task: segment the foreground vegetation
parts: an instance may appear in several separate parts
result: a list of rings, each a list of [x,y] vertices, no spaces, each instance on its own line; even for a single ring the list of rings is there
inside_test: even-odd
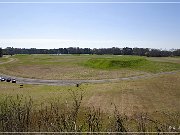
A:
[[[70,95],[71,94],[73,101],[71,106],[67,103],[59,105],[58,102],[51,103],[50,106],[42,106],[38,109],[34,107],[32,98],[24,100],[19,94],[16,98],[11,97],[7,97],[0,102],[0,132],[179,132],[180,116],[179,112],[175,113],[157,112],[163,120],[158,120],[153,118],[146,113],[137,113],[130,117],[119,113],[115,105],[114,106],[114,113],[110,115],[103,113],[100,109],[90,108],[81,108],[82,97],[83,98],[82,94],[78,95],[75,91],[71,91]]]

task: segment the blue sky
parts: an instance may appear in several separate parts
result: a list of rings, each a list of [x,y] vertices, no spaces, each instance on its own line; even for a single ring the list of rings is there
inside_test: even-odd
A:
[[[22,48],[50,48],[73,47],[80,47],[84,48],[87,47],[94,48],[117,47],[126,47],[124,46],[135,47],[162,48],[163,49],[180,48],[180,4],[102,4],[53,4],[4,4],[0,3],[0,47],[4,48],[8,46]],[[40,1],[51,1],[49,0],[37,0]],[[8,1],[15,2],[15,0],[10,0]],[[100,1],[109,1],[107,0],[97,0]],[[158,0],[161,1],[168,1],[166,0]],[[0,0],[1,3],[4,0]],[[70,0],[74,2],[75,0]]]

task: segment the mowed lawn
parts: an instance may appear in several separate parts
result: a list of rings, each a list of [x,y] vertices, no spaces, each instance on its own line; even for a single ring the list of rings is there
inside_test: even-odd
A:
[[[125,56],[103,55],[16,55],[8,58],[14,58],[14,62],[3,64],[0,65],[0,72],[8,75],[24,77],[28,78],[47,79],[51,79],[49,80],[55,79],[60,80],[85,79],[89,80],[96,79],[122,78],[123,77],[135,76],[145,74],[155,73],[169,71],[180,70],[180,58],[167,58],[162,61],[156,61],[160,58],[154,58],[152,59],[144,57],[132,56]]]
[[[18,84],[14,84],[5,82],[0,82],[0,99],[4,98],[8,95],[9,96],[16,96],[17,94],[27,98],[31,97],[36,105],[39,106],[43,103],[48,105],[49,103],[58,101],[61,104],[67,103],[71,104],[72,99],[70,91],[75,91],[79,95],[83,93],[82,107],[91,107],[100,108],[104,112],[113,113],[114,109],[114,105],[116,105],[119,111],[128,115],[131,115],[135,113],[146,112],[152,114],[157,111],[160,112],[180,112],[180,101],[179,103],[180,95],[180,74],[179,72],[175,74],[162,75],[158,76],[152,78],[127,81],[120,81],[112,83],[92,84],[83,84],[78,88],[74,86],[54,86],[32,85],[25,85],[21,89]]]

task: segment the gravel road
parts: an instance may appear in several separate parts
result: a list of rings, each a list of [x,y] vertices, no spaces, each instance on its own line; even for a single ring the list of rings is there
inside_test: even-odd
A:
[[[48,85],[53,85],[62,86],[69,85],[73,85],[75,86],[76,84],[89,83],[100,83],[111,82],[115,82],[125,80],[136,80],[141,79],[150,78],[166,74],[175,74],[180,71],[178,70],[179,71],[164,72],[153,74],[149,74],[137,76],[128,77],[124,78],[107,79],[97,80],[51,80],[35,79],[26,78],[11,76],[2,74],[0,75],[6,78],[11,77],[9,78],[14,78],[16,79],[18,84],[31,84]]]

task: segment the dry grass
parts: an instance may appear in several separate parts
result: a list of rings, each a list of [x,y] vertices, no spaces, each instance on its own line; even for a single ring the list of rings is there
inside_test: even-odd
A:
[[[116,104],[119,111],[128,115],[131,115],[137,112],[147,112],[152,113],[156,111],[168,111],[172,112],[176,111],[180,111],[180,101],[179,103],[180,96],[180,92],[179,90],[180,86],[179,81],[180,83],[180,73],[175,74],[177,75],[161,75],[163,76],[148,79],[131,81],[123,81],[115,83],[97,84],[96,84],[89,86],[88,90],[92,92],[89,95],[89,100],[88,100],[83,104],[85,105],[92,106],[92,105],[96,107],[96,108],[101,107],[102,110],[112,112],[113,104]]]
[[[0,91],[1,97],[7,95],[11,95],[13,96],[18,94],[23,95],[27,97],[31,96],[38,106],[42,101],[44,104],[49,103],[52,101],[59,100],[61,103],[65,101],[71,102],[72,100],[68,94],[68,90],[71,89],[77,91],[84,91],[84,98],[82,102],[82,106],[87,107],[93,107],[98,108],[100,107],[102,111],[111,113],[113,112],[114,104],[118,107],[119,112],[124,113],[128,115],[132,115],[137,112],[147,112],[152,113],[156,111],[163,111],[167,112],[168,111],[173,112],[180,111],[180,101],[179,103],[180,93],[179,89],[180,87],[180,73],[175,73],[177,74],[162,75],[158,77],[154,77],[152,78],[139,80],[129,81],[121,81],[113,83],[93,84],[82,84],[79,88],[72,86],[53,86],[31,85],[24,85],[24,88],[20,88],[18,84],[5,83],[0,82]]]
[[[7,57],[3,57],[1,58],[0,56],[0,64],[8,61],[8,58]]]
[[[0,132],[20,132],[37,132],[91,132],[89,133],[98,132],[158,132],[177,132],[179,131],[178,127],[180,123],[179,119],[180,117],[179,112],[173,113],[160,113],[163,120],[160,120],[154,117],[152,117],[146,113],[139,112],[129,117],[125,115],[120,114],[115,104],[114,106],[114,110],[113,114],[106,114],[102,112],[100,108],[99,109],[91,108],[82,108],[81,103],[83,98],[83,94],[75,91],[70,91],[70,95],[73,100],[72,104],[65,103],[64,105],[56,101],[50,103],[50,106],[45,105],[45,106],[41,105],[41,107],[37,109],[34,105],[34,101],[30,98],[25,100],[22,96],[17,95],[16,97],[11,97],[7,96],[5,99],[0,101]]]
[[[148,57],[147,59],[154,61],[163,62],[167,62],[176,63],[180,64],[180,58],[178,57]]]
[[[78,66],[73,67],[65,66],[61,66],[59,67],[55,66],[51,67],[47,66],[19,66],[17,67],[16,68],[16,72],[9,70],[8,73],[12,74],[15,76],[20,76],[30,78],[46,79],[69,80],[73,79],[75,80],[88,79],[86,80],[98,79],[102,79],[117,78],[133,76],[140,75],[144,74],[144,72],[133,71],[129,70],[114,70],[110,71],[106,70],[99,70],[86,68]]]

